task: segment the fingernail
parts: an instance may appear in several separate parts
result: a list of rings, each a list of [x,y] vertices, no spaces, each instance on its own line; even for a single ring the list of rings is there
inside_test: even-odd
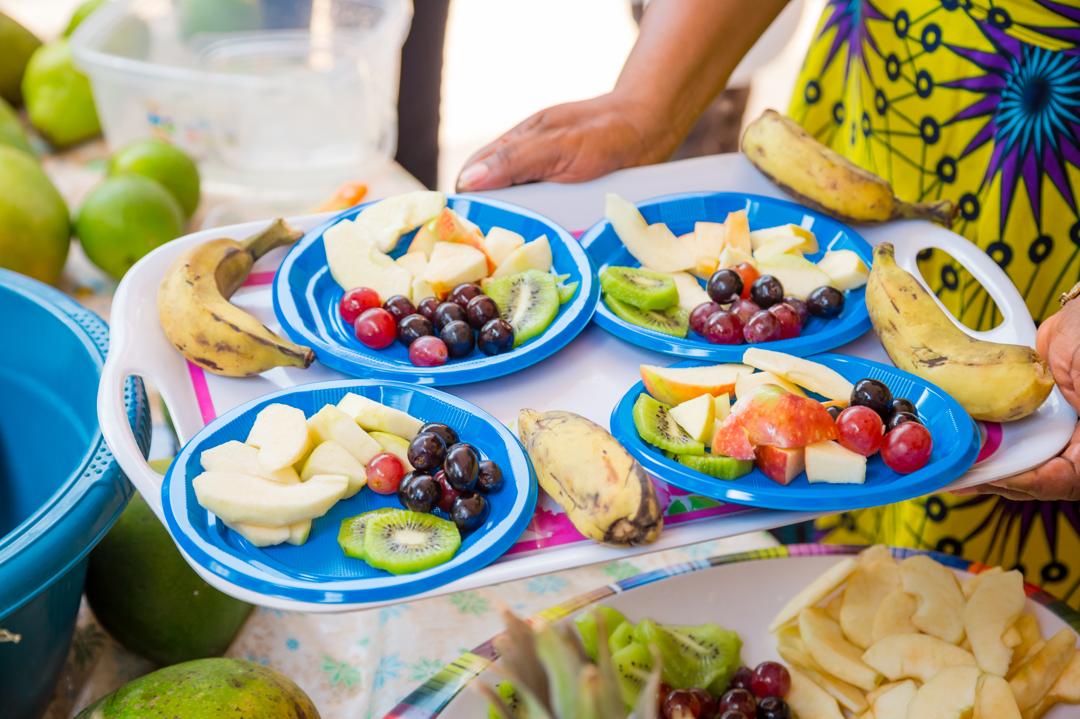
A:
[[[489,166],[485,163],[481,162],[470,165],[461,172],[458,181],[459,189],[466,190],[470,189],[482,181],[489,173]]]

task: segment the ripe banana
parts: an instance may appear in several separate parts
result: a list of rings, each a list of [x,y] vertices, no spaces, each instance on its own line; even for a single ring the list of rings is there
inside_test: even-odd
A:
[[[213,373],[235,377],[250,376],[278,366],[308,367],[314,359],[313,350],[292,343],[275,334],[247,312],[229,302],[229,298],[243,283],[256,260],[274,248],[294,243],[303,234],[278,218],[265,230],[242,242],[230,239],[215,239],[197,246],[182,255],[166,273],[159,288],[158,307],[160,322],[168,339],[188,360]]]
[[[741,141],[741,149],[751,162],[773,182],[805,204],[842,220],[860,223],[882,222],[897,218],[927,218],[949,227],[955,214],[955,205],[949,200],[927,203],[907,203],[895,197],[891,187],[885,180],[856,165],[816,140],[797,123],[773,110],[768,110],[747,126]]]
[[[896,366],[932,382],[955,398],[974,419],[1003,422],[1020,419],[1034,412],[1048,396],[1054,385],[1047,363],[1035,350],[1029,347],[976,340],[955,326],[918,281],[895,263],[893,246],[887,243],[876,246],[865,297],[871,321],[886,351]]]
[[[575,527],[583,534],[597,541],[620,545],[633,545],[654,542],[660,533],[663,523],[662,512],[651,480],[642,468],[606,430],[581,416],[565,411],[538,412],[524,408],[518,416],[518,430],[538,476],[540,485],[564,510]]]

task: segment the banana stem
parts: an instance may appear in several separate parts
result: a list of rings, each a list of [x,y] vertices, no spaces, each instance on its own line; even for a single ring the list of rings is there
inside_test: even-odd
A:
[[[909,203],[897,199],[894,213],[894,217],[921,219],[926,219],[950,228],[957,212],[957,207],[952,201],[947,199],[934,202]]]
[[[303,232],[291,226],[283,218],[277,218],[265,229],[241,242],[242,246],[257,260],[264,255],[274,249],[294,243],[303,236]]]

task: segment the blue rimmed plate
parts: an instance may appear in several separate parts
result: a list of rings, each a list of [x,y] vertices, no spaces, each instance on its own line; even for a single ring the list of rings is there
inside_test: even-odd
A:
[[[869,267],[872,261],[872,248],[863,238],[846,225],[793,202],[753,194],[699,192],[669,195],[644,201],[636,205],[648,223],[665,223],[676,236],[691,232],[698,221],[723,222],[731,211],[746,210],[751,231],[791,223],[811,230],[818,239],[819,252],[805,255],[808,260],[816,262],[829,250],[847,249],[856,252]],[[799,337],[766,343],[762,347],[799,356],[805,356],[837,348],[854,340],[870,329],[871,325],[865,303],[864,287],[846,292],[844,311],[837,317],[829,320],[811,317]],[[692,331],[684,338],[673,337],[629,323],[613,314],[601,299],[596,306],[595,323],[619,338],[644,348],[675,356],[708,359],[720,362],[738,362],[747,345],[712,345]],[[609,221],[602,220],[590,228],[580,240],[599,272],[609,266],[640,266],[639,262],[628,252]]]
[[[430,590],[491,564],[516,542],[533,515],[537,497],[537,483],[522,446],[508,428],[471,403],[433,389],[380,380],[342,380],[298,386],[258,398],[214,420],[188,442],[172,464],[162,486],[162,500],[167,526],[182,550],[206,571],[218,575],[239,587],[268,596],[309,603],[346,605],[403,598]],[[230,440],[244,441],[257,413],[269,403],[283,403],[302,409],[309,418],[326,403],[335,403],[351,391],[406,412],[426,422],[442,422],[457,430],[462,440],[475,446],[483,457],[495,461],[503,471],[505,482],[501,490],[488,496],[491,510],[484,526],[463,537],[461,548],[449,562],[422,572],[396,576],[344,555],[336,541],[341,520],[371,509],[400,506],[395,496],[379,495],[366,488],[347,500],[340,501],[324,516],[314,521],[309,540],[302,546],[282,545],[260,548],[249,543],[197,503],[191,482],[202,470],[199,460],[201,451]]]
[[[496,225],[519,233],[528,241],[545,234],[550,242],[555,273],[569,276],[566,282],[580,283],[572,299],[561,306],[553,323],[538,337],[502,355],[488,356],[477,350],[465,358],[451,360],[439,367],[416,367],[409,361],[407,347],[396,342],[385,350],[368,349],[356,339],[351,328],[340,317],[337,308],[344,291],[334,280],[328,269],[322,236],[326,230],[341,220],[356,218],[370,203],[350,209],[308,233],[291,249],[275,275],[273,290],[274,312],[290,339],[313,348],[320,363],[351,376],[389,379],[421,384],[445,386],[488,380],[524,369],[556,353],[585,328],[591,318],[599,297],[599,287],[588,255],[567,231],[540,215],[507,203],[470,196],[449,196],[447,206],[479,226],[485,233]],[[404,236],[392,256],[404,254],[416,231]]]
[[[833,354],[824,354],[810,358],[832,369],[854,383],[865,377],[885,382],[895,396],[910,399],[916,406],[920,417],[932,435],[933,449],[929,462],[921,470],[905,475],[890,470],[876,454],[867,463],[866,483],[859,485],[809,483],[804,472],[785,487],[775,482],[756,469],[732,482],[717,479],[691,469],[667,457],[659,450],[640,438],[633,422],[632,408],[639,395],[646,390],[640,381],[626,393],[613,410],[610,422],[612,434],[650,472],[668,483],[690,492],[723,501],[761,508],[785,510],[840,511],[894,503],[935,492],[961,476],[973,465],[980,447],[980,435],[975,423],[955,400],[937,387],[913,375],[891,366],[860,358]],[[672,365],[676,367],[697,366],[710,363],[687,361]]]

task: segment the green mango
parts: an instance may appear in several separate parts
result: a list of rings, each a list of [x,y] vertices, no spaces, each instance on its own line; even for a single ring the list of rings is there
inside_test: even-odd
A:
[[[157,181],[178,201],[187,219],[194,214],[200,200],[200,178],[196,164],[183,150],[163,140],[155,138],[146,138],[132,143],[118,151],[109,161],[108,175],[136,174]]]
[[[85,0],[75,8],[63,33],[63,37],[68,38],[84,20],[106,2],[106,0]]]
[[[85,591],[90,606],[101,625],[124,646],[154,662],[168,664],[223,654],[247,619],[252,607],[220,592],[204,581],[183,559],[165,528],[140,495],[136,494],[115,525],[90,555]]]
[[[22,102],[21,82],[29,59],[41,44],[40,40],[31,32],[11,18],[0,12],[0,70],[0,97],[18,107]]]
[[[134,680],[78,713],[76,719],[221,719],[225,717],[269,719],[319,719],[320,715],[308,696],[290,679],[272,669],[247,661],[222,658],[212,658],[192,661],[167,667]]]
[[[0,144],[0,267],[4,267],[52,284],[58,280],[66,259],[70,242],[70,220],[66,204],[34,156],[24,151]]]
[[[0,145],[6,145],[32,154],[32,148],[18,114],[4,99],[0,96]]]
[[[58,40],[39,47],[31,57],[22,79],[22,90],[30,121],[38,131],[57,147],[69,146],[99,135],[101,129],[88,78],[75,67],[70,46],[66,40]]]

